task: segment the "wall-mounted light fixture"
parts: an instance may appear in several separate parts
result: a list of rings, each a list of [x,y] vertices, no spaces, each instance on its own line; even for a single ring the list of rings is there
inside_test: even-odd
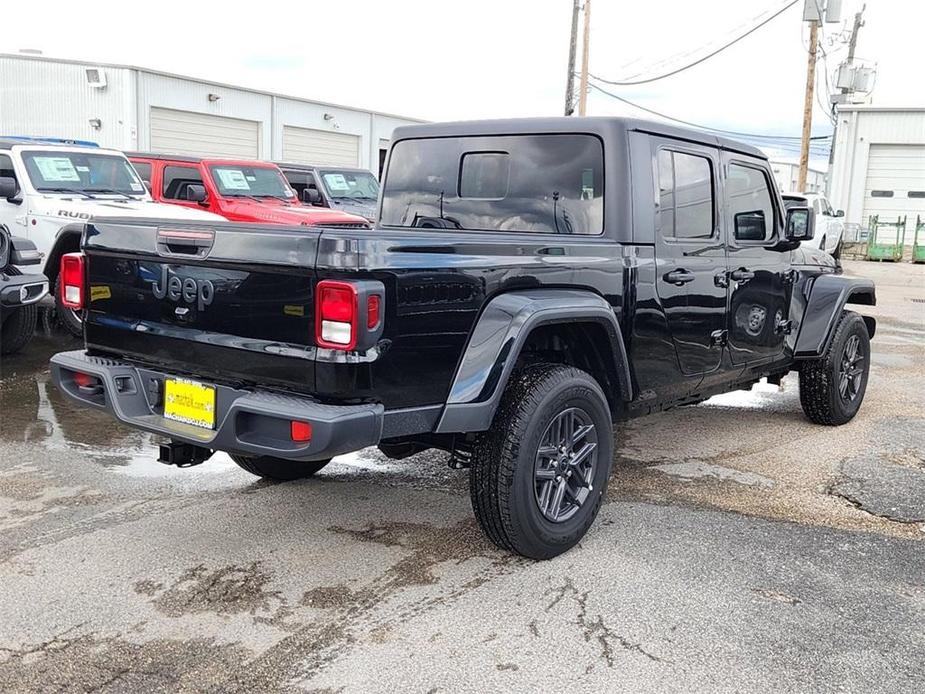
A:
[[[100,130],[102,126],[102,121],[98,118],[89,118],[89,123],[92,128],[96,130]]]
[[[89,86],[96,89],[105,89],[107,85],[106,72],[99,68],[86,68],[85,71],[86,79]]]
[[[208,101],[213,103],[218,101],[222,98],[219,94],[213,93],[209,93],[208,96]]]

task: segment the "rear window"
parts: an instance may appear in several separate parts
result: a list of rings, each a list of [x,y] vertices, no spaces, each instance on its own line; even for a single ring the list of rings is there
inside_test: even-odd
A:
[[[547,134],[539,135],[496,136],[402,140],[393,147],[383,191],[381,222],[384,226],[595,235],[603,232],[603,147],[598,137],[579,134]]]

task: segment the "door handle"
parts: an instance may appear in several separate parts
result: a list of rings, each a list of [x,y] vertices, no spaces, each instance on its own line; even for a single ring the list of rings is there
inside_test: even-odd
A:
[[[732,271],[729,276],[734,281],[742,283],[747,282],[755,277],[755,272],[740,267],[739,269]]]
[[[692,282],[695,278],[694,274],[684,269],[677,269],[665,274],[663,278],[666,282],[673,284],[677,286],[682,286],[687,283]]]

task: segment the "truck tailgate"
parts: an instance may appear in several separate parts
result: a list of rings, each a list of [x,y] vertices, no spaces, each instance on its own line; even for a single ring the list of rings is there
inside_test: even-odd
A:
[[[179,372],[226,382],[260,382],[308,392],[315,388],[313,292],[319,233],[308,228],[211,223],[177,224],[146,220],[98,219],[88,224],[83,246],[87,261],[87,286],[86,338],[88,350],[132,357]]]

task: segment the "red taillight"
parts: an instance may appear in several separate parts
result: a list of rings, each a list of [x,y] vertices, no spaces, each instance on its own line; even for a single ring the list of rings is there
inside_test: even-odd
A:
[[[372,330],[378,327],[380,320],[381,301],[379,295],[373,294],[368,297],[367,304],[367,328]]]
[[[69,253],[61,256],[60,271],[60,288],[62,304],[68,308],[78,310],[84,308],[85,260],[83,253]]]
[[[307,442],[311,441],[312,431],[311,423],[293,420],[291,423],[291,438],[293,442]]]
[[[318,283],[316,290],[316,344],[320,347],[350,351],[356,346],[358,325],[357,315],[358,311],[358,298],[356,286],[348,282],[325,280]]]

